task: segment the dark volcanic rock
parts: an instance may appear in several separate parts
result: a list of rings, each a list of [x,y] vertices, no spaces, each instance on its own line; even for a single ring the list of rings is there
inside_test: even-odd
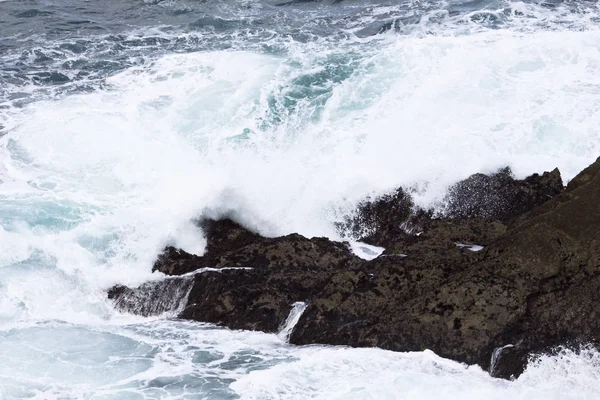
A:
[[[409,194],[403,190],[361,204],[355,215],[338,227],[371,243],[387,246],[384,254],[371,261],[360,260],[349,252],[348,245],[323,238],[308,239],[296,234],[275,238],[264,238],[229,220],[205,220],[200,223],[207,237],[207,252],[201,257],[168,247],[157,261],[153,269],[174,277],[146,284],[134,289],[118,286],[108,292],[119,309],[147,315],[176,310],[182,318],[215,323],[232,328],[278,331],[294,303],[303,300],[308,306],[291,335],[290,342],[298,344],[316,343],[379,347],[399,351],[432,350],[441,356],[481,366],[495,376],[508,378],[522,374],[530,354],[546,352],[558,345],[578,343],[598,344],[600,337],[600,165],[600,159],[570,182],[564,191],[558,170],[516,181],[507,170],[490,176],[474,175],[453,187],[448,198],[447,217],[434,217],[432,213],[415,207]],[[474,252],[458,244],[484,245],[484,250]]]
[[[534,208],[553,198],[562,192],[563,185],[560,173],[557,168],[550,172],[546,172],[542,175],[535,174],[523,180],[515,180],[509,168],[504,168],[492,175],[475,174],[451,187],[445,200],[445,211],[446,217],[455,218],[484,218],[495,219],[505,222]]]
[[[491,243],[478,258],[467,260],[452,254],[449,248],[438,250],[436,256],[417,254],[383,264],[381,258],[368,263],[361,269],[339,272],[309,306],[291,335],[291,341],[298,344],[319,343],[376,346],[398,351],[431,350],[442,356],[488,368],[495,350],[510,344],[520,345],[498,358],[493,370],[497,376],[507,377],[522,372],[527,354],[578,340],[594,343],[600,338],[600,308],[596,306],[600,296],[600,201],[600,175],[596,166],[586,169],[565,192],[534,210]]]
[[[516,377],[523,373],[528,361],[528,357],[530,356],[529,349],[524,346],[520,343],[516,344],[517,345],[509,344],[498,348],[493,351],[489,371],[492,376],[500,378],[509,379]]]
[[[248,230],[230,219],[223,219],[219,220],[209,219],[204,219],[199,221],[200,226],[204,232],[207,240],[207,253],[221,253],[233,251],[250,244],[260,243],[264,238],[257,234]]]
[[[269,239],[261,238],[260,242],[250,244],[220,257],[213,267],[220,268],[251,268],[249,269],[226,269],[219,272],[206,272],[196,275],[193,287],[190,293],[187,306],[181,314],[182,318],[211,322],[238,329],[250,329],[274,332],[285,320],[293,303],[300,301],[308,301],[323,288],[334,271],[342,270],[360,262],[358,258],[352,255],[344,244],[332,242],[324,238],[307,239],[295,233],[281,238]]]
[[[332,242],[324,238],[309,239],[297,234],[276,238],[265,238],[249,231],[232,220],[207,220],[200,222],[207,238],[207,250],[204,256],[196,256],[168,246],[154,265],[154,270],[170,275],[185,275],[191,284],[185,305],[180,314],[182,318],[214,323],[237,329],[248,329],[274,332],[285,320],[293,303],[310,299],[323,288],[333,272],[359,263],[360,259],[350,253],[346,244]],[[143,285],[134,289],[117,286],[109,291],[109,297],[115,300],[118,308],[125,311],[148,315],[163,302],[168,302],[172,296],[170,286],[177,281],[171,278],[166,280]],[[141,307],[137,304],[146,302],[151,305]]]
[[[181,275],[198,269],[201,262],[202,258],[171,246],[167,246],[164,250],[158,257],[152,269],[153,272],[158,271],[168,275]]]
[[[505,168],[492,175],[475,174],[451,187],[443,202],[443,217],[434,218],[433,210],[427,210],[416,206],[409,191],[401,188],[373,199],[369,198],[359,203],[356,212],[337,224],[338,231],[344,236],[354,238],[369,244],[389,248],[410,240],[415,234],[430,230],[433,224],[437,233],[443,233],[445,224],[449,230],[447,236],[456,236],[457,240],[478,240],[486,243],[503,232],[498,223],[491,223],[495,220],[505,224],[560,194],[564,189],[559,169],[541,174],[534,174],[522,180],[515,180],[509,168]],[[462,235],[474,239],[461,239]],[[463,231],[464,235],[459,234],[459,230]]]
[[[509,336],[512,343],[520,341],[529,352],[539,352],[558,344],[584,342],[596,345],[600,337],[600,231],[600,158],[571,181],[565,192],[553,200],[533,210],[526,220],[522,221],[496,242],[486,255],[485,266],[496,273],[514,282],[513,286],[524,291],[527,297],[520,302],[524,313],[515,323],[507,326],[500,339],[507,342]],[[498,345],[498,339],[493,345]]]
[[[219,268],[219,258],[249,244],[257,244],[262,242],[264,238],[257,234],[252,232],[229,219],[216,220],[208,219],[199,220],[199,225],[203,230],[207,240],[206,255],[202,257],[190,254],[182,250],[169,246],[159,256],[153,267],[153,271],[163,272],[167,275],[180,275],[194,271],[201,268]],[[236,264],[227,266],[240,266]]]
[[[382,195],[374,199],[368,198],[359,203],[355,214],[346,217],[344,221],[336,225],[338,231],[344,236],[349,236],[366,243],[384,247],[388,247],[390,243],[403,239],[407,239],[421,230],[420,223],[431,218],[432,211],[421,210],[416,207],[411,195],[404,188],[398,188],[394,192]]]

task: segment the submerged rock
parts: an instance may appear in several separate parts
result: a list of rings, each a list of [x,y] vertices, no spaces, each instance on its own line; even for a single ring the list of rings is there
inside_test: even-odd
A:
[[[530,354],[547,351],[555,346],[581,341],[596,344],[600,337],[600,216],[600,159],[570,182],[564,191],[558,170],[516,181],[507,170],[485,178],[477,174],[454,186],[449,194],[447,217],[436,217],[430,212],[416,208],[409,194],[401,189],[389,195],[363,202],[355,215],[347,219],[339,228],[361,237],[365,242],[386,247],[384,254],[370,261],[360,259],[351,253],[348,245],[323,238],[308,238],[295,234],[277,238],[264,238],[229,220],[205,220],[200,223],[207,238],[206,255],[196,256],[169,246],[157,261],[153,269],[168,275],[182,276],[152,283],[152,290],[143,285],[138,288],[115,287],[108,293],[121,310],[147,314],[174,300],[172,286],[178,279],[189,284],[188,295],[182,302],[179,317],[213,323],[233,328],[275,332],[282,326],[293,304],[303,302],[308,305],[290,335],[290,342],[298,344],[334,344],[356,346],[373,346],[400,351],[432,350],[441,356],[481,366],[497,377],[510,378],[523,372]],[[456,244],[479,245],[484,248],[477,252]],[[139,302],[160,306],[140,307]]]
[[[147,282],[134,289],[119,285],[112,287],[108,292],[108,298],[115,300],[114,306],[119,310],[143,316],[155,316],[168,313],[178,313],[186,303],[188,295],[192,285],[192,279],[188,277],[176,277],[159,281]]]

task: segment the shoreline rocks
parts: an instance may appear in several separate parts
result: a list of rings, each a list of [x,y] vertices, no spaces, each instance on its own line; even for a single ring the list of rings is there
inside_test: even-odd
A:
[[[508,169],[491,175],[476,174],[456,184],[448,191],[444,216],[416,207],[405,189],[360,204],[356,212],[337,227],[345,233],[386,249],[382,255],[370,261],[360,259],[351,252],[348,244],[294,234],[276,238],[264,238],[229,220],[204,220],[200,222],[208,241],[206,254],[200,257],[169,247],[158,258],[153,270],[175,277],[189,285],[189,294],[180,308],[179,318],[215,323],[234,329],[248,329],[275,332],[281,327],[294,303],[303,302],[309,304],[290,335],[290,342],[296,344],[324,344],[377,347],[398,351],[418,351],[429,349],[444,357],[471,364],[478,364],[496,377],[511,378],[523,372],[530,354],[548,351],[556,346],[583,343],[597,344],[600,339],[600,194],[600,163],[600,158],[564,187],[558,170],[516,181]],[[160,293],[173,297],[174,277],[135,288],[115,287],[108,292],[120,310],[139,313],[166,309]]]
[[[293,303],[313,298],[323,288],[334,271],[347,269],[359,264],[362,260],[350,252],[346,245],[323,238],[308,239],[298,234],[293,234],[277,238],[264,238],[247,230],[229,219],[216,221],[212,220],[202,221],[208,242],[206,255],[199,257],[168,246],[158,258],[153,269],[172,276],[189,274],[198,270],[203,271],[190,277],[193,281],[187,300],[187,305],[178,316],[182,318],[219,324],[235,329],[245,329],[275,332],[284,321]]]

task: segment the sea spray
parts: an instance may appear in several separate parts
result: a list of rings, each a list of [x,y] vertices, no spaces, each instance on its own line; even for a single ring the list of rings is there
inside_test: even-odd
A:
[[[567,1],[552,5],[529,2],[314,2],[295,2],[285,7],[262,1],[203,3],[181,1],[84,5],[75,9],[65,2],[29,5],[3,0],[0,9],[0,195],[0,395],[6,398],[259,398],[406,398],[598,399],[597,352],[566,353],[540,359],[515,382],[494,381],[483,371],[438,358],[429,352],[402,354],[378,350],[287,346],[275,335],[234,331],[169,319],[177,308],[163,301],[144,318],[120,313],[106,295],[115,284],[133,285],[166,279],[150,271],[164,245],[174,245],[196,254],[203,253],[206,240],[193,222],[206,208],[237,212],[248,226],[270,236],[296,232],[339,239],[332,224],[366,195],[382,193],[401,185],[420,185],[419,203],[433,204],[450,184],[475,172],[489,172],[509,164],[518,177],[559,167],[566,181],[599,155],[600,36],[597,3]],[[369,25],[374,36],[355,35]]]

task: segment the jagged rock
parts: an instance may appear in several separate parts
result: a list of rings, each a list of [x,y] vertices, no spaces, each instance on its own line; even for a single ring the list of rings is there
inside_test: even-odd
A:
[[[379,258],[369,263],[361,270],[339,272],[308,307],[291,336],[291,342],[299,344],[318,343],[374,346],[401,351],[432,350],[442,356],[489,368],[494,350],[509,344],[520,343],[520,354],[529,354],[576,340],[594,343],[600,338],[600,273],[600,181],[599,168],[595,166],[585,170],[565,192],[535,209],[523,220],[515,224],[485,248],[480,257],[464,260],[450,252],[448,248],[415,255],[396,259],[385,267]],[[507,356],[499,358],[494,369],[497,376],[507,377],[522,372],[527,357]]]
[[[219,258],[249,244],[257,244],[262,242],[264,238],[257,234],[252,232],[229,219],[216,220],[208,219],[198,220],[198,224],[203,230],[207,240],[206,253],[204,257],[193,255],[179,249],[169,246],[164,249],[163,253],[159,255],[153,267],[153,272],[158,271],[168,275],[180,275],[194,271],[201,268],[219,268]]]
[[[565,192],[553,200],[533,210],[526,219],[512,228],[491,247],[484,261],[487,268],[513,282],[513,286],[526,291],[526,297],[522,302],[523,314],[514,324],[506,326],[506,330],[494,344],[502,341],[523,342],[522,347],[530,353],[542,351],[559,344],[584,342],[597,345],[600,337],[600,219],[600,158],[570,182]]]
[[[168,247],[153,268],[168,275],[184,275],[137,288],[115,287],[108,293],[120,309],[145,314],[164,309],[167,302],[159,293],[173,297],[169,288],[161,291],[161,285],[173,285],[173,279],[184,279],[191,284],[180,313],[181,318],[215,323],[233,328],[276,331],[284,321],[293,303],[301,301],[309,304],[291,334],[290,341],[297,344],[335,344],[355,346],[374,346],[397,351],[433,350],[439,355],[486,368],[495,376],[506,378],[518,376],[525,368],[529,354],[547,351],[557,345],[581,342],[597,344],[600,337],[600,232],[600,159],[570,182],[564,191],[558,170],[515,181],[507,170],[488,177],[476,175],[456,185],[450,195],[447,217],[435,217],[429,212],[415,207],[408,193],[402,189],[383,197],[362,203],[355,215],[339,227],[374,244],[384,244],[388,247],[381,256],[371,261],[362,260],[353,255],[346,244],[332,242],[324,238],[308,239],[296,234],[275,238],[264,238],[229,220],[201,222],[207,238],[207,252],[202,257]],[[484,245],[482,251],[471,251],[461,244]],[[145,308],[137,304],[145,302],[152,305]]]
[[[559,169],[541,174],[534,174],[522,180],[515,180],[509,167],[490,175],[475,174],[451,187],[443,202],[443,217],[435,217],[433,211],[416,206],[409,191],[401,188],[373,199],[368,198],[358,204],[356,212],[336,225],[342,236],[351,237],[366,243],[386,248],[402,246],[404,242],[413,242],[415,234],[433,229],[439,234],[454,236],[459,240],[488,242],[504,232],[502,225],[510,222],[541,204],[555,197],[563,191],[563,185]],[[446,227],[448,232],[444,233]]]
[[[519,343],[515,345],[509,344],[495,349],[492,354],[491,363],[489,370],[491,376],[506,379],[512,379],[521,375],[524,371],[529,355],[529,350]]]
[[[197,256],[171,246],[167,246],[164,250],[157,258],[152,270],[153,272],[158,271],[168,275],[181,275],[195,270],[202,267],[199,266],[202,260],[201,258]]]
[[[219,220],[209,219],[204,219],[199,221],[199,225],[202,229],[207,239],[207,253],[223,253],[236,250],[250,244],[254,244],[262,242],[264,238],[257,234],[248,230],[230,219],[223,219]]]
[[[451,187],[445,199],[445,210],[446,217],[455,218],[485,218],[499,220],[506,223],[516,216],[520,215],[549,200],[561,193],[563,189],[562,179],[558,169],[548,172],[544,172],[543,175],[534,174],[522,180],[515,180],[510,168],[504,168],[493,174],[488,175],[482,174],[475,174]]]
[[[251,268],[197,274],[188,299],[188,304],[181,314],[182,318],[211,322],[238,329],[250,329],[274,332],[285,320],[293,303],[310,299],[322,289],[333,272],[359,263],[360,259],[350,253],[345,244],[332,242],[324,238],[308,239],[296,233],[281,238],[269,239],[262,238],[258,243],[252,243],[220,257],[213,268]]]
[[[248,329],[274,332],[285,320],[293,303],[309,299],[322,289],[333,272],[360,263],[360,259],[352,254],[346,244],[331,241],[325,238],[308,239],[298,234],[293,234],[277,238],[265,238],[249,231],[229,219],[221,220],[204,220],[200,224],[204,229],[207,240],[207,250],[204,256],[196,256],[168,246],[154,265],[154,270],[170,275],[186,275],[192,282],[186,302],[180,314],[182,318],[214,323],[237,329]],[[173,283],[172,279],[151,283],[152,290],[145,284],[137,288],[115,287],[109,291],[109,297],[115,300],[119,309],[147,315],[146,307],[139,307],[136,303],[145,302],[152,304],[168,301],[171,292],[167,287]],[[161,292],[160,285],[165,285],[166,300],[156,295]],[[193,277],[188,275],[197,272]]]
[[[412,196],[404,188],[399,188],[391,193],[382,195],[374,199],[368,198],[358,204],[356,212],[352,215],[346,217],[344,221],[336,224],[337,229],[343,236],[352,237],[366,243],[378,246],[388,247],[390,243],[403,239],[408,239],[421,229],[420,225],[422,221],[431,219],[432,211],[423,210],[415,206]]]

